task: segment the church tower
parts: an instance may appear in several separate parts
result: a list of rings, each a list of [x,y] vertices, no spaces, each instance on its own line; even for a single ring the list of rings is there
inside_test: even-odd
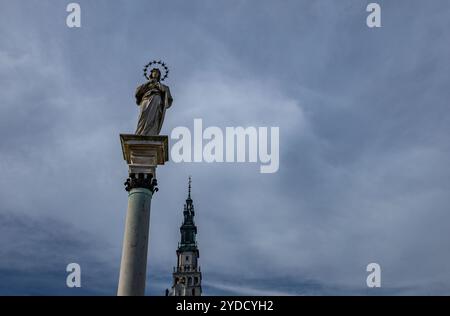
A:
[[[171,296],[199,296],[202,294],[201,281],[202,277],[200,267],[198,264],[199,252],[196,240],[197,228],[194,221],[194,217],[195,215],[193,201],[191,198],[191,177],[189,177],[188,194],[184,208],[183,215],[184,217],[183,222],[180,228],[181,236],[181,241],[176,252],[177,256],[177,265],[174,269],[173,274],[173,282],[172,289],[170,293]],[[169,294],[167,290],[165,294]]]

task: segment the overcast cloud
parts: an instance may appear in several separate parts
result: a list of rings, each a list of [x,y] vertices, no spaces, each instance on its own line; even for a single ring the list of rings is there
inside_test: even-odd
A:
[[[116,291],[127,201],[123,185],[128,172],[120,148],[119,134],[134,132],[138,111],[133,96],[135,87],[143,81],[141,69],[151,59],[164,59],[171,69],[168,81],[175,102],[168,111],[162,133],[168,135],[177,126],[193,127],[193,118],[203,118],[203,126],[280,126],[280,168],[276,174],[260,174],[258,164],[171,163],[158,168],[159,192],[153,197],[147,295],[162,295],[170,285],[189,174],[193,176],[193,191],[205,295],[450,294],[450,194],[449,149],[450,115],[450,61],[450,6],[448,1],[378,1],[382,8],[382,29],[370,29],[365,25],[367,1],[256,1],[79,1],[82,11],[82,28],[73,30],[65,26],[67,1],[0,1],[0,294],[114,295]],[[78,262],[82,268],[82,289],[67,289],[65,283],[67,263]],[[366,264],[377,261],[382,267],[382,289],[366,288]]]

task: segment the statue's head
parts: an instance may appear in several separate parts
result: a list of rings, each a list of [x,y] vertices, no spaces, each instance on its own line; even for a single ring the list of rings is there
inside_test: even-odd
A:
[[[161,73],[159,69],[157,68],[153,68],[150,73],[149,80],[154,79],[159,82],[161,78]]]

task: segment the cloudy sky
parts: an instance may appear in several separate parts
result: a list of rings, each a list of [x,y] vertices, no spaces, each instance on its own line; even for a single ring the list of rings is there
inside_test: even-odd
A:
[[[0,1],[0,294],[41,295],[112,295],[116,293],[127,200],[123,185],[128,169],[122,158],[119,133],[133,133],[139,111],[134,102],[134,87],[143,82],[142,67],[152,59],[163,59],[171,68],[168,83],[175,101],[168,111],[162,133],[169,135],[176,126],[193,127],[193,118],[203,118],[203,126],[278,126],[280,130],[280,167],[277,173],[261,174],[257,163],[170,163],[158,168],[159,191],[152,200],[147,295],[162,295],[170,283],[189,174],[193,176],[193,191],[205,295],[450,294],[450,174],[449,170],[450,94],[450,5],[447,0],[419,1],[378,1],[382,9],[382,28],[371,29],[366,26],[368,0],[331,1],[237,1],[81,1],[81,29],[66,27],[66,1]],[[366,285],[366,265],[372,261],[382,265],[382,288],[369,290]],[[82,288],[67,289],[65,268],[70,261],[82,265]]]

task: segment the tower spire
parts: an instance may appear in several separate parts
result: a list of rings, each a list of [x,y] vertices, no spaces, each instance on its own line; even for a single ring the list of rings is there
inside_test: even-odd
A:
[[[201,282],[202,276],[198,262],[199,252],[196,241],[197,229],[194,219],[195,215],[193,200],[191,198],[191,176],[189,176],[188,185],[188,197],[184,206],[183,217],[183,221],[180,228],[181,240],[178,245],[177,254],[177,266],[174,268],[172,290],[165,293],[175,296],[199,296],[202,292]]]
[[[191,199],[191,176],[189,176],[188,185],[188,199]]]

